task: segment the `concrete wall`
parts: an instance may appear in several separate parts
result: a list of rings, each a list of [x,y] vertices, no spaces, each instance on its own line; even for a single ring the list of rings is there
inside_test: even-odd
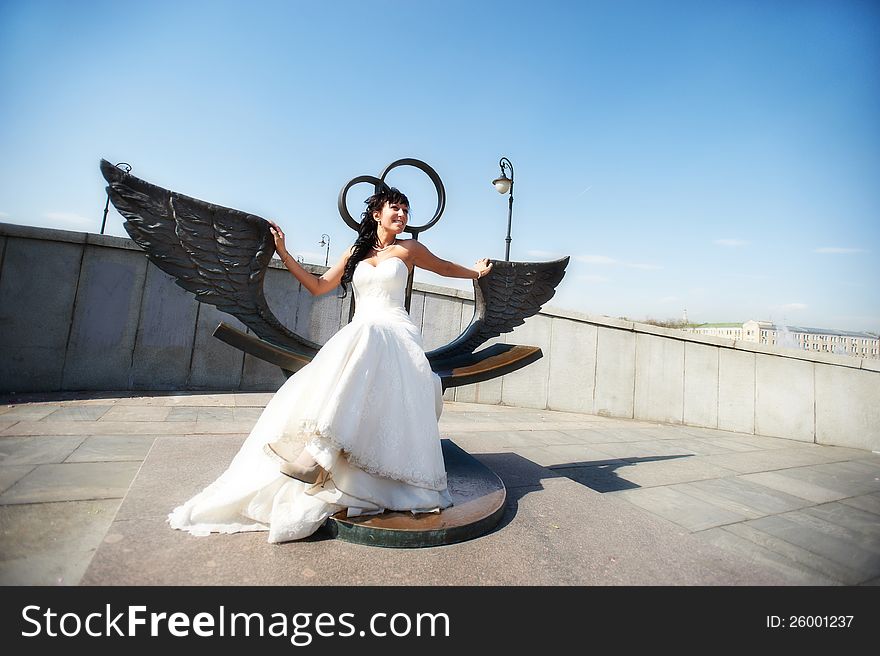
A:
[[[492,341],[541,346],[545,357],[525,369],[495,380],[446,391],[446,399],[577,412],[697,426],[880,451],[880,361],[775,348],[752,343],[705,336],[609,318],[547,309],[510,333]],[[286,380],[279,369],[220,342],[211,334],[221,320],[244,331],[239,320],[195,300],[148,260],[130,239],[0,224],[0,392],[130,389],[275,390]],[[268,303],[281,322],[308,338],[322,344],[347,321],[350,300],[333,293],[314,299],[278,264],[268,270],[264,287]],[[422,331],[426,351],[450,341],[466,327],[474,313],[471,293],[416,283],[410,313]]]

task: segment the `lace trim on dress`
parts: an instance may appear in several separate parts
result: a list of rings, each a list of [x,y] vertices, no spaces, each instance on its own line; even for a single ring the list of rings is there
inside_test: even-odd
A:
[[[313,447],[320,450],[325,447],[322,442],[328,443],[335,448],[345,452],[344,456],[353,465],[370,474],[384,478],[398,480],[411,485],[436,491],[441,491],[447,488],[447,478],[445,472],[436,478],[430,479],[418,476],[419,470],[415,469],[390,471],[381,467],[378,459],[369,459],[349,451],[346,446],[331,433],[328,426],[319,426],[316,421],[304,420],[298,423],[298,436],[306,440],[306,448]]]

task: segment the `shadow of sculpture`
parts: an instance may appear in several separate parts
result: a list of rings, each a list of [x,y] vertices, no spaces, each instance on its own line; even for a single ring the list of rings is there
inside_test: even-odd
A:
[[[560,475],[518,454],[510,452],[486,453],[474,454],[473,457],[497,474],[503,482],[506,492],[505,510],[499,522],[492,532],[498,532],[512,522],[518,511],[520,500],[532,492],[538,492],[544,489],[543,481],[554,478],[559,478]]]
[[[505,512],[493,532],[497,532],[512,522],[517,513],[520,500],[532,492],[538,492],[544,490],[544,481],[561,478],[566,478],[600,493],[605,493],[642,487],[623,478],[617,472],[618,467],[690,457],[694,454],[636,457],[632,458],[574,462],[548,466],[542,466],[516,453],[510,452],[501,453],[480,453],[472,456],[501,477],[507,493]]]
[[[622,466],[635,465],[641,463],[692,457],[693,454],[651,456],[595,461],[585,461],[550,466],[551,470],[600,493],[605,493],[642,487],[620,476],[617,470]]]

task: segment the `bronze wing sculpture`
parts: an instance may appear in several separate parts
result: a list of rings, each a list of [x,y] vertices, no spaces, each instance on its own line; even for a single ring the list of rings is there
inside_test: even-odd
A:
[[[194,294],[198,302],[211,304],[241,320],[255,335],[249,335],[221,323],[213,335],[233,346],[281,367],[288,375],[310,361],[321,346],[287,329],[271,312],[263,292],[264,277],[275,249],[268,222],[260,217],[200,200],[148,183],[102,160],[101,171],[108,183],[108,196],[125,220],[124,228],[155,265],[175,278],[175,283]],[[490,274],[474,282],[475,310],[473,321],[457,339],[426,354],[433,370],[441,377],[444,388],[484,381],[516,370],[542,357],[540,348],[500,343],[475,351],[489,340],[509,331],[537,312],[552,297],[570,259],[566,257],[556,261],[532,263],[496,261]]]

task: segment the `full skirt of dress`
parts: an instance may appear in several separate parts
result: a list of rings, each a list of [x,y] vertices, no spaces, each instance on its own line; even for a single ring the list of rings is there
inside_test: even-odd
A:
[[[354,320],[335,334],[306,366],[290,377],[272,398],[227,470],[204,490],[169,514],[170,526],[198,535],[267,530],[269,543],[296,540],[312,534],[331,515],[345,509],[349,517],[392,510],[436,512],[453,504],[448,493],[438,425],[442,405],[441,384],[425,357],[420,333],[403,308],[371,305],[369,297],[359,304]],[[331,475],[324,483],[310,485],[280,474],[278,462],[266,454],[264,447],[268,442],[291,454],[305,448]]]

